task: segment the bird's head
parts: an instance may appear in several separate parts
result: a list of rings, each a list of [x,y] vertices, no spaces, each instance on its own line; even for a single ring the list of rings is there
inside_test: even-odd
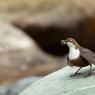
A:
[[[75,48],[79,48],[80,46],[74,38],[68,38],[65,40],[61,40],[61,44],[63,45],[68,44],[66,45],[70,48],[74,47]]]

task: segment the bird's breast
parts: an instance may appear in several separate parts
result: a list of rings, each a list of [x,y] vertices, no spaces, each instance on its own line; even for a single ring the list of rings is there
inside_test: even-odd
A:
[[[88,62],[84,60],[80,57],[79,58],[74,60],[70,60],[70,62],[73,66],[82,67],[88,66],[90,64]]]
[[[80,53],[79,49],[76,49],[72,47],[72,49],[71,47],[68,55],[68,56],[70,60],[72,60],[76,59],[80,57]]]

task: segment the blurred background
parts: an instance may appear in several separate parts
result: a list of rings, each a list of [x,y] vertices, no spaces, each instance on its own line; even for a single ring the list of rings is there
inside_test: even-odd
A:
[[[60,40],[65,39],[69,37],[73,37],[74,38],[78,41],[81,46],[88,48],[95,52],[95,1],[93,0],[0,0],[0,95],[18,95],[18,93],[31,84],[50,73],[58,70],[66,66],[66,60],[65,56],[68,52],[68,47],[66,46],[61,46],[60,41]]]

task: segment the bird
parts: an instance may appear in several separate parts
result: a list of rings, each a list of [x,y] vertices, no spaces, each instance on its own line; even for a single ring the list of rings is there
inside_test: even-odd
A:
[[[75,66],[80,68],[71,76],[76,76],[81,68],[88,66],[90,66],[89,73],[88,72],[87,76],[91,75],[92,71],[92,64],[94,64],[95,66],[95,53],[90,50],[79,45],[79,43],[73,38],[68,38],[65,40],[61,40],[61,44],[64,45],[66,44],[67,45],[69,49],[69,53],[67,55],[67,64],[71,65],[69,66]]]

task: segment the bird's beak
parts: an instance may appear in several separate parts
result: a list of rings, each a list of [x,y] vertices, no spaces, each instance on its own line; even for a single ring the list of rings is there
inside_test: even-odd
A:
[[[66,44],[66,41],[65,40],[61,40],[61,44],[64,45]]]

